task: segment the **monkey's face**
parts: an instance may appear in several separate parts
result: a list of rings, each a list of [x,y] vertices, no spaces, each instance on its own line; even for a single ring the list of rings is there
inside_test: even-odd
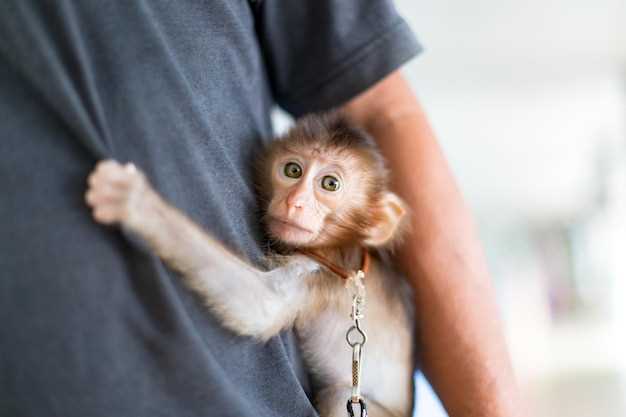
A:
[[[272,196],[267,208],[266,219],[267,231],[271,237],[291,246],[313,246],[323,244],[331,239],[333,223],[358,207],[365,206],[366,184],[363,180],[362,169],[357,158],[346,152],[327,152],[317,149],[286,152],[274,160],[271,169],[271,178]]]
[[[305,116],[281,138],[272,142],[263,156],[257,160],[259,194],[266,209],[264,219],[268,234],[274,240],[289,247],[342,247],[348,245],[361,245],[377,247],[389,244],[398,234],[405,212],[403,201],[388,189],[388,173],[381,155],[373,140],[364,131],[354,127],[338,113]]]

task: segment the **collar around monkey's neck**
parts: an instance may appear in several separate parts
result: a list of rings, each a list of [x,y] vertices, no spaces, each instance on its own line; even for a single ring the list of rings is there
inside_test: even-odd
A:
[[[350,279],[354,275],[354,271],[350,271],[331,261],[322,255],[311,249],[299,249],[298,252],[313,259],[340,277],[345,280]],[[371,261],[371,256],[369,252],[366,248],[361,248],[362,256],[361,267],[358,269],[367,275],[369,268]]]

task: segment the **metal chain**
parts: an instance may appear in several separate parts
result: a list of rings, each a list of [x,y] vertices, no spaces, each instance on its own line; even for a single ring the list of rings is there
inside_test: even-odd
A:
[[[360,404],[361,417],[367,417],[367,411],[366,404],[360,392],[362,364],[362,349],[367,340],[367,336],[361,327],[360,321],[364,318],[364,312],[366,297],[365,288],[363,280],[365,276],[364,272],[359,270],[348,280],[347,285],[351,286],[352,292],[352,310],[350,316],[354,323],[346,333],[346,339],[347,343],[352,349],[352,391],[351,396],[347,402],[347,409],[349,417],[354,417],[354,404]]]

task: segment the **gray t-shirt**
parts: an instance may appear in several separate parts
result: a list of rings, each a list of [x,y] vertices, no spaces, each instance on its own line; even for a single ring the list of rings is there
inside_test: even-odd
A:
[[[127,417],[186,416],[315,416],[292,334],[288,331],[264,344],[235,335],[220,326],[200,302],[142,243],[114,228],[95,224],[83,199],[87,176],[97,161],[104,158],[131,161],[143,169],[159,192],[234,250],[253,260],[259,260],[263,245],[253,187],[251,163],[262,144],[272,135],[269,113],[276,103],[295,116],[339,105],[403,64],[420,50],[410,30],[387,0],[268,0],[86,1],[3,0],[0,4],[0,324],[0,416]]]

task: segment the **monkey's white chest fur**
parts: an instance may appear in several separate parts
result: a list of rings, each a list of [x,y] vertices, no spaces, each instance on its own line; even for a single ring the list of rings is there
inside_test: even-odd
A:
[[[363,349],[363,367],[361,379],[361,389],[368,405],[369,414],[374,417],[383,416],[410,416],[413,394],[413,326],[405,299],[408,294],[402,278],[395,275],[376,260],[365,281],[367,296],[365,318],[360,322],[368,337]],[[346,344],[346,332],[353,323],[350,317],[352,305],[352,295],[341,279],[330,273],[324,272],[307,277],[310,296],[319,300],[299,313],[295,323],[305,360],[319,390],[317,401],[322,416],[346,416],[345,402],[350,398],[352,349]]]

